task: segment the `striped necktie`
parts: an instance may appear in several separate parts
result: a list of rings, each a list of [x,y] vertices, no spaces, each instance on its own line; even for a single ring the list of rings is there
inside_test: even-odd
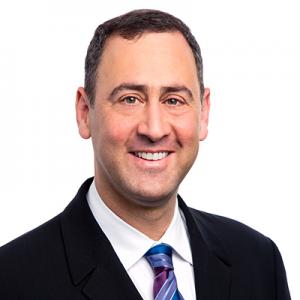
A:
[[[184,299],[178,290],[177,284],[172,261],[172,249],[169,245],[165,244],[160,244],[151,248],[145,255],[145,257],[149,263],[153,270],[155,276],[153,290],[154,296],[154,300],[184,300]]]

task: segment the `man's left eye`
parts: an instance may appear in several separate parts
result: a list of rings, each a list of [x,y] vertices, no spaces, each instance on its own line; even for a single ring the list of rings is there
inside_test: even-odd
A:
[[[166,103],[169,105],[176,106],[184,104],[182,103],[183,102],[175,98],[170,98],[166,100]]]

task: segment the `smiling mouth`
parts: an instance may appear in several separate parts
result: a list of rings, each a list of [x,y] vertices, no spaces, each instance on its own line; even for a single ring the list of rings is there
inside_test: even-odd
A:
[[[149,152],[133,152],[133,154],[137,157],[150,161],[154,161],[163,159],[167,157],[170,153],[171,152],[153,152],[155,153]]]

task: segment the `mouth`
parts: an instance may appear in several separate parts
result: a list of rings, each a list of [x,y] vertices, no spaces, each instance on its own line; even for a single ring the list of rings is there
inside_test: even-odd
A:
[[[132,152],[132,154],[139,158],[149,161],[154,161],[161,160],[167,157],[171,152],[164,151],[160,152],[145,152],[140,151],[136,152]]]

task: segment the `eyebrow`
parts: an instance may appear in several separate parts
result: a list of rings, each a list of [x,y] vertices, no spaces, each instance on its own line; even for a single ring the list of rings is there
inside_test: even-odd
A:
[[[175,86],[162,87],[161,89],[162,93],[173,93],[182,92],[186,93],[193,101],[194,98],[191,90],[185,86],[181,85],[173,85]]]
[[[110,93],[109,95],[109,99],[112,99],[115,95],[124,90],[131,90],[141,92],[145,95],[148,89],[146,85],[142,85],[130,83],[122,83],[114,88]],[[192,91],[190,89],[183,85],[171,85],[173,86],[169,86],[161,87],[161,93],[170,93],[183,92],[187,94],[191,99],[192,100],[194,99]]]
[[[138,91],[143,93],[147,93],[146,92],[147,89],[145,85],[141,85],[128,83],[123,83],[117,86],[111,91],[109,95],[109,99],[112,99],[115,95],[124,90],[131,90]]]

